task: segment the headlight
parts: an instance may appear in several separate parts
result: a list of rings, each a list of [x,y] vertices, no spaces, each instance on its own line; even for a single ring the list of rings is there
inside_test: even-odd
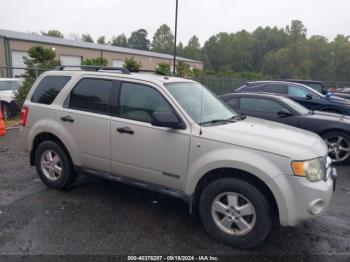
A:
[[[325,174],[321,166],[321,162],[318,158],[316,159],[304,161],[293,161],[292,164],[292,168],[294,173],[295,174],[293,175],[306,177],[309,181],[314,182],[319,181],[324,179]]]

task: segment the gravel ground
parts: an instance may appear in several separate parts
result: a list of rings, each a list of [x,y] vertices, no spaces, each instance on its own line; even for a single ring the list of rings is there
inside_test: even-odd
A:
[[[281,228],[267,242],[255,249],[249,251],[234,249],[215,242],[205,232],[198,218],[188,214],[188,207],[182,201],[146,191],[89,176],[81,176],[73,187],[64,193],[49,189],[43,185],[37,176],[34,168],[29,166],[28,156],[23,150],[17,138],[18,130],[10,130],[5,138],[0,138],[0,254],[18,254],[22,255],[53,254],[59,255],[74,254],[95,254],[130,255],[143,254],[156,255],[163,254],[204,255],[334,255],[350,255],[350,167],[338,167],[338,183],[331,207],[324,216],[306,222],[294,228]]]

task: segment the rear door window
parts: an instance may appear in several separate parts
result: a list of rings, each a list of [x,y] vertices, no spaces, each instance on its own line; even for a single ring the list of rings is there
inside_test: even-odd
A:
[[[51,104],[59,93],[71,78],[70,76],[45,76],[40,82],[36,88],[31,98],[31,102],[43,104],[47,104],[47,105]]]
[[[282,84],[267,84],[262,87],[262,91],[268,93],[283,94],[287,94],[288,91],[287,86],[288,85]]]
[[[69,100],[69,108],[85,111],[97,113],[108,114],[109,112],[110,99],[111,99],[113,87],[113,80],[102,79],[86,78],[79,81],[77,85],[75,86],[71,92]]]

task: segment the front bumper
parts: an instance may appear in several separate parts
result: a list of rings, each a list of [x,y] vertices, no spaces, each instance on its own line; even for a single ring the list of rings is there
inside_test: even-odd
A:
[[[292,175],[284,176],[279,176],[269,182],[278,187],[279,192],[275,195],[279,210],[280,220],[280,224],[283,226],[294,226],[305,220],[317,217],[325,213],[330,204],[335,187],[336,175],[336,170],[330,167],[326,179],[318,182],[310,182],[305,178]]]

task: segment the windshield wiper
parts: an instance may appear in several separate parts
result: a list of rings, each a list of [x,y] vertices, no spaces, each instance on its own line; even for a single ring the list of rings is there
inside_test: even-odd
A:
[[[212,120],[199,123],[199,125],[213,124],[218,123],[223,123],[234,122],[242,120],[246,118],[246,116],[244,115],[236,115],[238,116],[234,116],[228,119],[216,119]]]

